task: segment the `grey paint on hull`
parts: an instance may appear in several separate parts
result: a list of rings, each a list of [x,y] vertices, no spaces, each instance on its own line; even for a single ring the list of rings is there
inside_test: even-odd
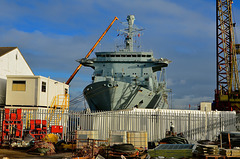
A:
[[[160,98],[162,94],[157,94],[142,87],[136,85],[132,85],[128,83],[116,81],[108,82],[110,81],[101,81],[103,82],[99,82],[88,85],[84,90],[84,95],[89,105],[91,110],[108,110],[106,111],[124,109],[136,107],[141,108],[152,108],[156,107],[160,108],[158,104],[162,102],[160,109],[161,108],[168,108],[168,105],[165,98],[164,97]]]

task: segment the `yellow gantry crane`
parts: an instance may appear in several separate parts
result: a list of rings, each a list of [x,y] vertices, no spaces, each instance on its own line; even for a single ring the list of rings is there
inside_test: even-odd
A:
[[[240,110],[240,91],[239,93],[240,88],[239,79],[237,59],[237,52],[239,52],[239,45],[235,43],[234,29],[235,23],[233,23],[232,14],[232,8],[233,0],[217,0],[216,7],[217,15],[216,19],[217,51],[217,88],[215,92],[215,101],[213,109],[230,111],[228,110]]]

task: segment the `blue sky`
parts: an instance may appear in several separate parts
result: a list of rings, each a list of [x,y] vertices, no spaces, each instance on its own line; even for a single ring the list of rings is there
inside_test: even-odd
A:
[[[65,82],[79,64],[74,60],[76,60],[84,57],[116,15],[120,20],[114,24],[95,51],[101,51],[114,50],[114,42],[119,34],[115,31],[120,27],[120,22],[125,22],[127,15],[134,14],[136,19],[135,24],[146,29],[140,39],[143,49],[147,51],[152,50],[156,58],[167,58],[172,61],[167,70],[167,76],[168,88],[172,89],[173,93],[173,107],[178,108],[187,108],[189,104],[196,106],[202,101],[212,101],[214,96],[214,90],[216,87],[216,66],[215,23],[216,11],[215,0],[146,0],[103,0],[99,1],[93,0],[36,0],[32,1],[26,0],[0,0],[0,46],[17,46],[22,53],[35,74],[53,78],[60,81]],[[71,93],[71,97],[74,97],[82,91],[85,86],[91,82],[91,75],[94,71],[89,68],[82,68],[70,84]],[[237,24],[236,30],[239,34],[239,11],[240,2],[234,1],[233,8],[234,14],[234,18]],[[89,58],[95,58],[94,53]]]

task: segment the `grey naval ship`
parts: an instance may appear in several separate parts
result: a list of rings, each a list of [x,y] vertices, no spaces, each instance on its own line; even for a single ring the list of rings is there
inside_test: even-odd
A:
[[[93,68],[94,72],[92,76],[92,84],[90,84],[84,89],[83,93],[91,110],[104,110],[108,111],[113,110],[128,109],[136,107],[139,108],[157,108],[164,109],[168,108],[168,103],[167,99],[168,95],[168,89],[166,89],[166,82],[157,80],[157,71],[161,71],[165,70],[164,67],[167,67],[170,61],[162,58],[156,60],[153,56],[153,52],[141,52],[134,51],[134,38],[141,29],[136,28],[134,22],[135,18],[134,15],[128,15],[127,20],[127,28],[121,31],[125,38],[124,43],[124,48],[120,50],[111,52],[95,52],[96,58],[92,59],[85,59],[78,60],[82,65]]]

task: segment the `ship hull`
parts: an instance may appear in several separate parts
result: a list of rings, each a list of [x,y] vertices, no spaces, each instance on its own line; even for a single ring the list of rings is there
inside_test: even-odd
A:
[[[134,107],[141,108],[159,108],[163,109],[168,108],[168,104],[167,102],[166,95],[165,95],[161,93],[155,93],[152,91],[137,85],[133,85],[125,82],[117,81],[102,81],[100,82],[92,83],[85,88],[83,92],[84,92],[85,99],[86,99],[91,110],[105,110],[107,111],[114,110],[129,109]]]

